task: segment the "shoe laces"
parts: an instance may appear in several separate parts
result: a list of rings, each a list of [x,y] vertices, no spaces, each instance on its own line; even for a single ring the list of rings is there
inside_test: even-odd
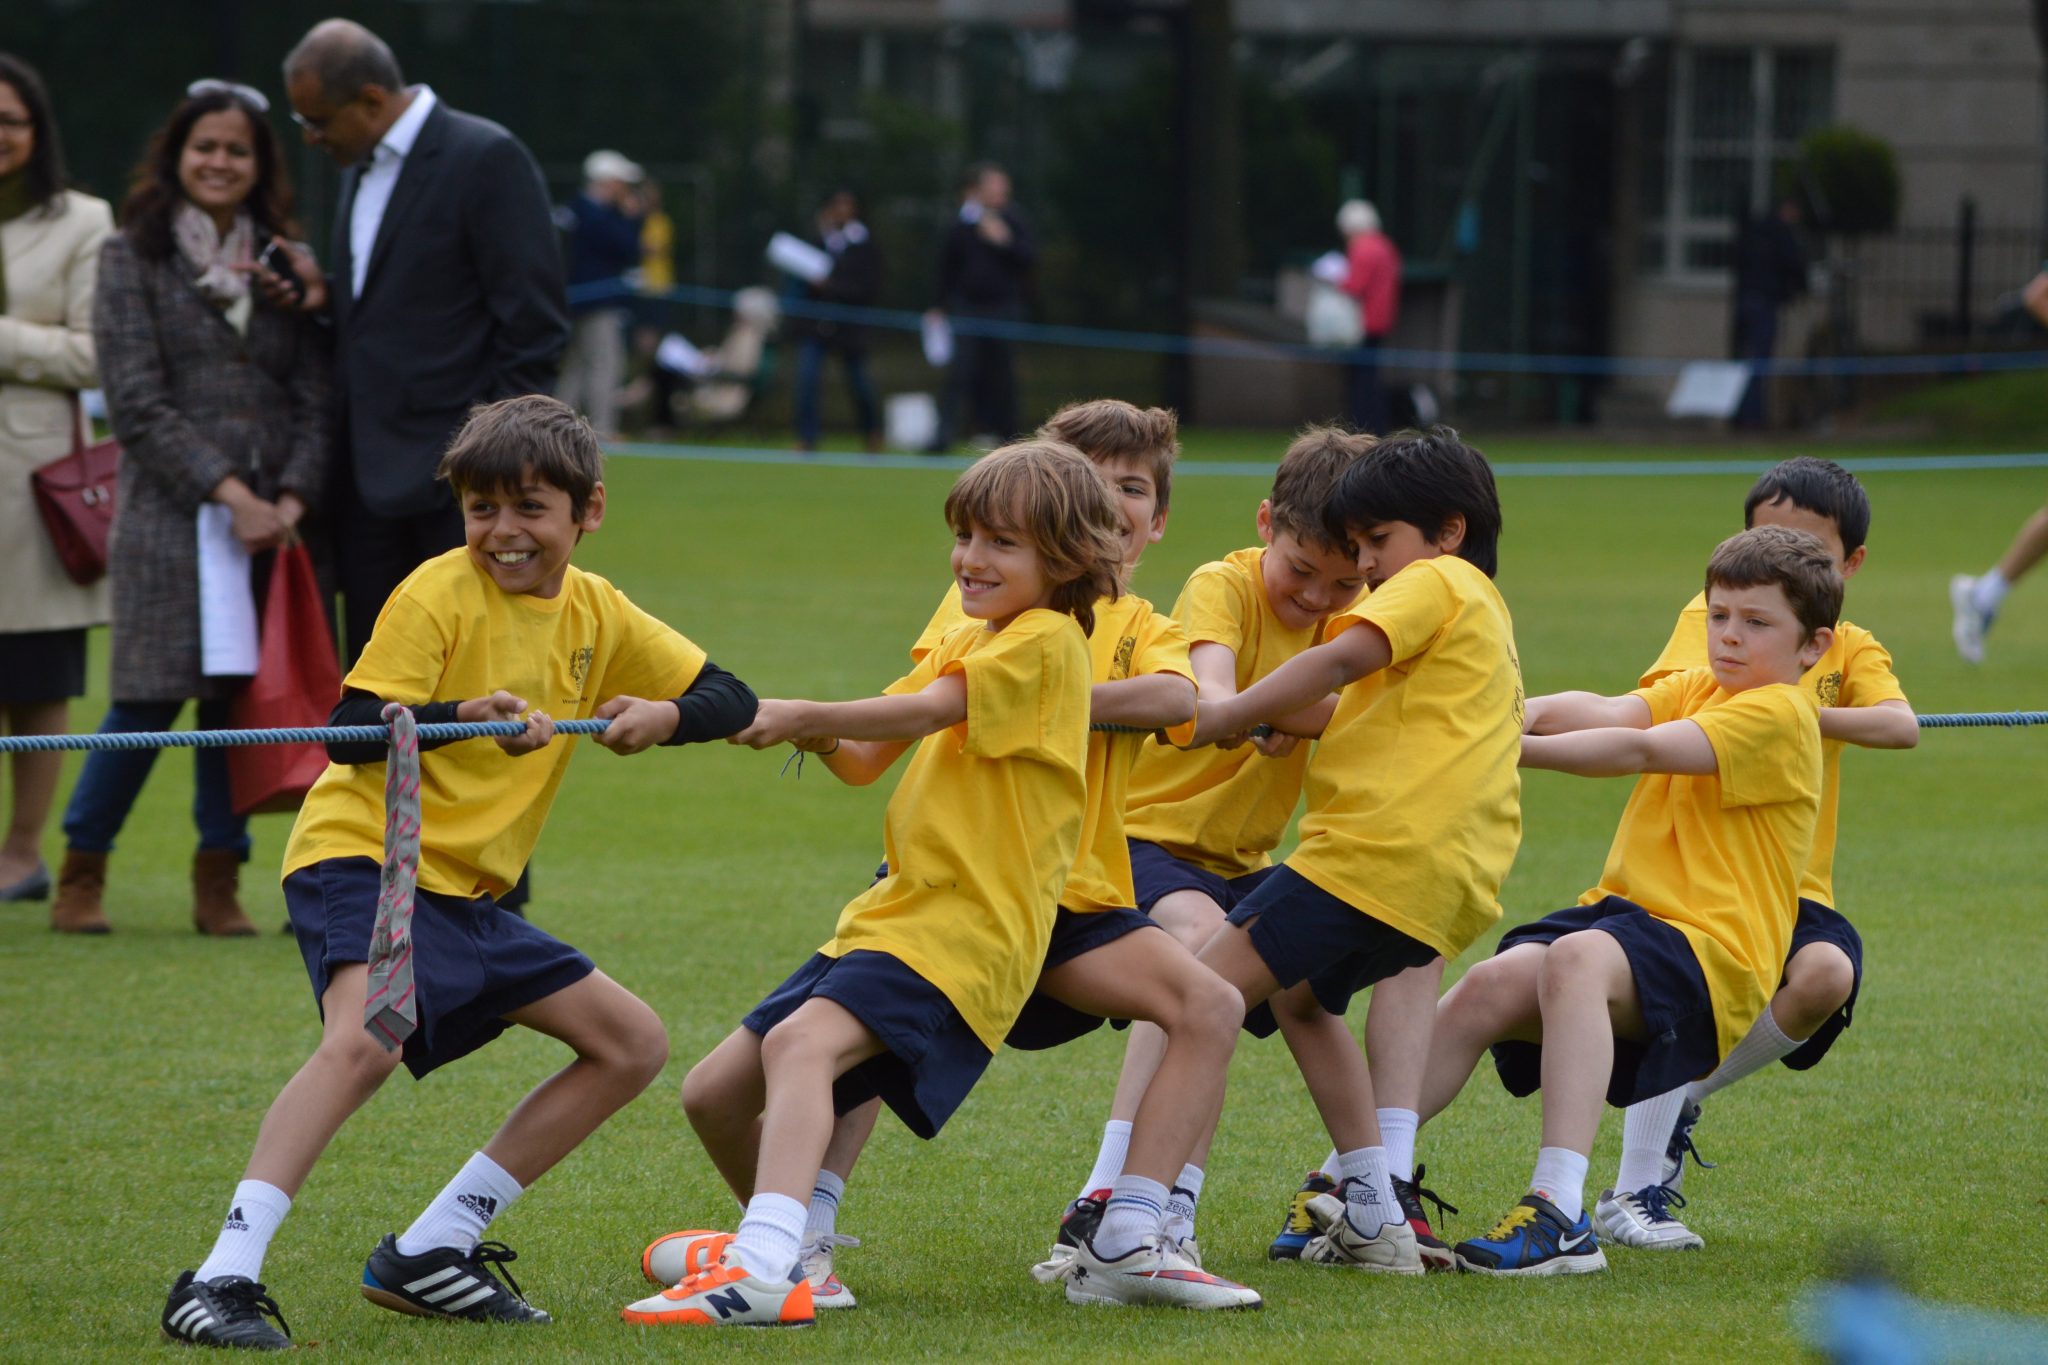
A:
[[[240,1321],[267,1316],[275,1320],[286,1338],[292,1335],[276,1302],[267,1293],[264,1284],[246,1280],[240,1280],[224,1285],[205,1284],[200,1287],[220,1305],[224,1317],[230,1321]]]
[[[1683,1208],[1688,1201],[1676,1190],[1661,1184],[1653,1184],[1627,1196],[1637,1204],[1649,1222],[1658,1223],[1676,1221],[1670,1210],[1674,1207]]]
[[[806,1251],[821,1250],[827,1251],[838,1247],[852,1248],[861,1246],[861,1240],[853,1236],[833,1232],[822,1234],[808,1245]]]
[[[1520,1229],[1536,1221],[1538,1214],[1534,1206],[1524,1203],[1518,1203],[1508,1211],[1482,1240],[1499,1242],[1507,1240]]]
[[[1681,1109],[1679,1118],[1667,1147],[1666,1162],[1676,1170],[1682,1172],[1686,1158],[1689,1154],[1699,1169],[1715,1169],[1717,1164],[1705,1161],[1694,1142],[1692,1134],[1702,1115],[1702,1110],[1698,1104],[1688,1104]]]
[[[1437,1222],[1442,1222],[1445,1216],[1460,1213],[1459,1207],[1450,1205],[1434,1191],[1425,1187],[1421,1184],[1427,1168],[1419,1164],[1414,1169],[1414,1179],[1406,1181],[1394,1178],[1393,1183],[1398,1202],[1405,1205],[1412,1202],[1417,1213],[1421,1212],[1421,1204],[1425,1199],[1435,1206],[1438,1214]]]
[[[480,1271],[494,1279],[502,1279],[505,1287],[523,1303],[528,1301],[509,1269],[509,1262],[517,1259],[519,1255],[503,1242],[482,1241],[475,1246],[468,1259]]]

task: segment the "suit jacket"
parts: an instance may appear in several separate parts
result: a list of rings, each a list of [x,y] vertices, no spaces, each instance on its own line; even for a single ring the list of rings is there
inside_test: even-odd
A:
[[[82,588],[65,575],[34,505],[29,483],[33,469],[70,451],[79,389],[93,387],[99,380],[91,327],[100,246],[113,225],[107,202],[67,190],[60,202],[0,224],[0,268],[6,272],[7,311],[0,318],[0,585],[0,634],[84,627],[106,621],[107,597],[104,583]]]
[[[433,510],[450,495],[433,480],[438,461],[472,405],[521,394],[552,391],[569,333],[562,257],[543,179],[532,154],[503,127],[436,102],[404,162],[374,241],[361,296],[352,298],[349,226],[361,166],[345,173],[337,208],[330,292],[336,335],[335,382],[343,459],[367,508],[394,518]]]
[[[832,270],[825,280],[804,286],[806,298],[832,304],[865,307],[875,304],[882,287],[882,259],[871,235],[863,228],[858,240],[847,240],[834,259]],[[865,351],[866,334],[859,324],[829,319],[791,318],[789,332],[794,339],[813,337],[852,354]],[[814,232],[807,238],[815,245],[830,252],[822,236]]]
[[[176,251],[160,262],[138,256],[127,233],[115,233],[103,245],[92,315],[111,427],[124,446],[108,560],[113,602],[110,689],[114,699],[128,701],[220,697],[233,691],[227,680],[202,676],[195,516],[213,488],[233,474],[269,500],[288,490],[317,511],[326,489],[331,431],[326,331],[303,313],[278,309],[255,294],[245,333],[237,333],[220,308],[197,292],[190,269]]]

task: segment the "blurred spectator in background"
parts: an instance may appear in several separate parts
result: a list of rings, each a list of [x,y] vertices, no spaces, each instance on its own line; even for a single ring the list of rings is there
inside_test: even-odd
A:
[[[639,268],[637,286],[644,294],[661,295],[674,288],[676,282],[674,264],[674,222],[664,209],[660,187],[656,182],[650,180],[641,182],[639,193],[642,208]]]
[[[1347,272],[1341,289],[1359,305],[1363,356],[1347,365],[1347,400],[1351,425],[1361,430],[1383,435],[1391,426],[1386,394],[1379,378],[1377,358],[1372,353],[1391,333],[1397,321],[1402,269],[1401,254],[1383,230],[1376,206],[1365,200],[1350,200],[1340,207],[1336,223],[1345,240]]]
[[[1985,637],[2011,588],[2048,555],[2048,506],[2043,506],[2024,523],[1998,562],[1979,576],[1957,575],[1951,579],[1952,637],[1960,656],[1972,665],[1983,662]],[[2025,287],[2023,299],[2026,310],[2044,327],[2048,327],[2048,264]]]
[[[628,275],[638,271],[643,259],[642,231],[646,211],[639,187],[645,178],[641,167],[617,151],[593,151],[584,161],[585,188],[564,209],[563,219],[568,235],[568,282],[571,288],[599,285],[626,286]],[[618,437],[619,391],[625,378],[626,334],[631,312],[623,296],[571,304],[572,331],[557,397],[585,414],[602,441]]]
[[[815,450],[821,433],[820,391],[827,352],[838,353],[867,451],[875,452],[881,449],[881,426],[875,395],[866,370],[866,339],[863,327],[849,322],[791,315],[789,331],[796,340],[795,415],[799,450]],[[843,306],[872,306],[880,292],[882,276],[881,258],[860,216],[862,204],[854,191],[842,188],[828,195],[819,211],[813,240],[832,258],[832,271],[823,281],[803,286],[806,299]]]
[[[326,330],[298,310],[273,303],[252,288],[251,267],[257,244],[296,236],[289,183],[264,96],[247,86],[195,81],[150,144],[122,210],[122,229],[102,248],[94,326],[111,426],[124,447],[108,565],[113,594],[109,707],[100,732],[168,731],[189,698],[198,700],[198,729],[227,728],[232,696],[246,679],[206,674],[202,646],[198,521],[207,503],[227,508],[233,539],[267,571],[268,552],[285,542],[326,492],[331,422]],[[158,755],[153,748],[89,753],[63,819],[68,845],[53,909],[53,928],[68,932],[107,932],[101,897],[110,852]],[[225,749],[200,749],[194,754],[196,846],[191,872],[194,923],[206,935],[239,936],[256,932],[237,901],[238,873],[250,850],[247,817],[234,811]]]
[[[942,244],[938,284],[938,305],[931,314],[1000,321],[1022,321],[1031,272],[1036,260],[1036,244],[1021,214],[1011,203],[1011,178],[998,164],[976,162],[962,177],[960,209]],[[943,452],[961,431],[962,404],[972,405],[972,434],[1005,441],[1018,432],[1018,409],[1012,345],[1006,338],[957,334],[941,404],[939,433],[932,449]]]
[[[67,190],[61,142],[42,80],[26,63],[0,52],[0,585],[0,726],[13,735],[62,733],[68,729],[68,699],[85,691],[86,627],[106,620],[106,589],[80,586],[66,574],[34,507],[29,478],[36,468],[69,452],[79,421],[77,391],[98,383],[91,315],[100,246],[112,227],[112,212],[106,202]],[[47,898],[52,880],[41,856],[41,838],[61,775],[62,753],[11,754],[7,831],[0,847],[0,902]]]
[[[1804,217],[1798,199],[1787,196],[1770,212],[1751,218],[1744,224],[1736,242],[1733,336],[1735,359],[1767,365],[1774,356],[1781,307],[1806,293],[1808,261],[1797,231]],[[1739,428],[1760,429],[1768,425],[1767,398],[1770,376],[1756,373],[1750,380],[1732,423]]]

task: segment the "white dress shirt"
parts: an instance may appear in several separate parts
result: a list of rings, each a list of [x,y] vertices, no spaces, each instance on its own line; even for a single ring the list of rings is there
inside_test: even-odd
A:
[[[404,161],[437,100],[430,86],[412,86],[412,102],[373,150],[358,180],[350,215],[351,297],[360,298],[378,233]]]

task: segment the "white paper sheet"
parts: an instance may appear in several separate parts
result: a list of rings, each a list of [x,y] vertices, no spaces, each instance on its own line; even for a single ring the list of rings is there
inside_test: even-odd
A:
[[[943,368],[949,364],[954,352],[954,337],[949,322],[942,314],[927,314],[923,320],[921,332],[923,350],[928,363],[936,368]]]
[[[1667,403],[1667,415],[1673,417],[1693,416],[1726,419],[1732,417],[1741,402],[1752,376],[1752,366],[1739,362],[1702,362],[1684,364]]]
[[[660,341],[655,355],[656,363],[666,370],[696,378],[703,378],[719,372],[719,365],[715,359],[703,353],[679,333],[669,333]]]
[[[776,232],[771,238],[766,250],[766,256],[771,264],[812,284],[821,283],[832,274],[833,260],[829,253],[785,232]]]
[[[197,520],[197,540],[202,658],[202,673],[207,676],[251,676],[256,672],[259,652],[258,619],[250,578],[250,557],[232,532],[232,512],[222,504],[210,502],[201,505]]]
[[[1343,253],[1332,250],[1319,257],[1311,264],[1309,272],[1314,279],[1335,287],[1341,287],[1349,273],[1349,262]]]

